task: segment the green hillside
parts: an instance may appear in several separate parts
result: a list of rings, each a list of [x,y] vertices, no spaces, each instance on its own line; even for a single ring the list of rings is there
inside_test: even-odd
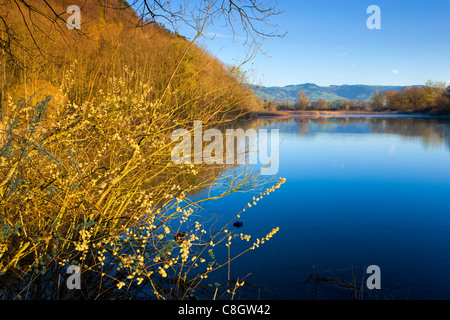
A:
[[[307,84],[291,85],[283,87],[275,87],[253,86],[257,96],[263,100],[278,102],[289,102],[293,104],[297,101],[298,91],[305,90],[306,94],[310,96],[312,102],[322,99],[329,101],[333,101],[341,99],[356,100],[368,100],[373,93],[379,91],[397,90],[399,91],[403,89],[403,86],[382,86],[360,85],[339,85],[341,86],[334,85],[326,87],[322,87],[312,83],[305,83]]]

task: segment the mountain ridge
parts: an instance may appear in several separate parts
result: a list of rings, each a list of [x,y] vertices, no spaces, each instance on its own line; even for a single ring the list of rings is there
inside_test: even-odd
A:
[[[319,86],[313,83],[305,83],[303,84],[280,86],[271,86],[269,87],[252,85],[252,88],[255,92],[256,96],[263,100],[277,102],[277,103],[284,102],[293,104],[297,101],[298,91],[305,90],[307,95],[311,96],[311,103],[320,99],[328,101],[334,101],[342,99],[353,100],[368,100],[372,94],[378,91],[385,91],[392,90],[399,91],[408,86],[378,85],[366,85],[362,84],[350,85],[347,84],[341,85]]]

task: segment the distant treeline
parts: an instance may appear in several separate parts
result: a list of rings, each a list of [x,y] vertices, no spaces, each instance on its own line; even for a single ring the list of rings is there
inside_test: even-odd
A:
[[[391,111],[410,112],[431,113],[438,114],[450,112],[450,86],[446,87],[445,83],[428,81],[425,86],[419,87],[407,87],[400,91],[390,91],[380,92],[373,94],[370,100],[370,106],[376,111]]]
[[[298,91],[298,98],[296,103],[282,102],[278,103],[271,101],[264,101],[263,109],[271,111],[284,110],[318,110],[341,111],[381,111],[404,112],[430,113],[437,114],[450,113],[450,86],[446,87],[445,83],[428,81],[424,86],[416,86],[406,87],[400,91],[395,90],[376,92],[371,96],[369,100],[353,100],[343,99],[327,101],[323,99],[311,102],[311,97],[307,95],[305,90]]]

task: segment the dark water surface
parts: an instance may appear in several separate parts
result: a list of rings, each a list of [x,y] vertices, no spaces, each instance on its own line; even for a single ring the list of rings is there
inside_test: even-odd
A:
[[[246,211],[239,220],[244,222],[244,227],[235,231],[261,238],[277,226],[281,230],[268,242],[231,263],[231,277],[241,278],[251,273],[246,279],[251,286],[244,287],[242,299],[354,299],[356,294],[366,299],[450,299],[450,119],[419,117],[380,116],[330,117],[321,116],[284,119],[259,119],[246,123],[247,127],[280,130],[279,176],[288,179],[281,188]],[[242,209],[255,195],[250,193],[240,193],[208,204],[204,208],[222,217],[226,221]],[[381,291],[369,291],[362,280],[368,265],[378,265],[381,270]],[[249,244],[238,241],[231,250],[236,253]],[[357,278],[357,284],[364,292],[344,287]],[[320,275],[322,281],[305,281],[311,273],[315,276]],[[218,277],[226,277],[226,270],[222,270]]]

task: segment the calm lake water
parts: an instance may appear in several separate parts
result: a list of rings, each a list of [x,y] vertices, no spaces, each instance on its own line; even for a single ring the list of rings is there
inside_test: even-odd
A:
[[[355,299],[355,291],[344,287],[357,278],[357,285],[362,286],[364,299],[450,299],[450,120],[429,117],[387,116],[331,116],[270,119],[259,119],[246,123],[246,127],[280,130],[279,176],[288,179],[282,187],[245,212],[239,219],[245,226],[235,232],[253,235],[252,239],[264,236],[277,226],[281,230],[268,242],[231,263],[231,277],[241,279],[247,275],[246,280],[251,286],[244,287],[237,299]],[[205,212],[214,213],[226,222],[243,208],[254,197],[253,193],[239,193],[205,205]],[[362,280],[368,265],[378,265],[381,270],[381,290],[369,291]],[[231,255],[246,247],[248,243],[239,241],[232,244]],[[311,273],[333,281],[306,281]],[[227,275],[226,267],[218,273],[217,279],[222,281]]]

